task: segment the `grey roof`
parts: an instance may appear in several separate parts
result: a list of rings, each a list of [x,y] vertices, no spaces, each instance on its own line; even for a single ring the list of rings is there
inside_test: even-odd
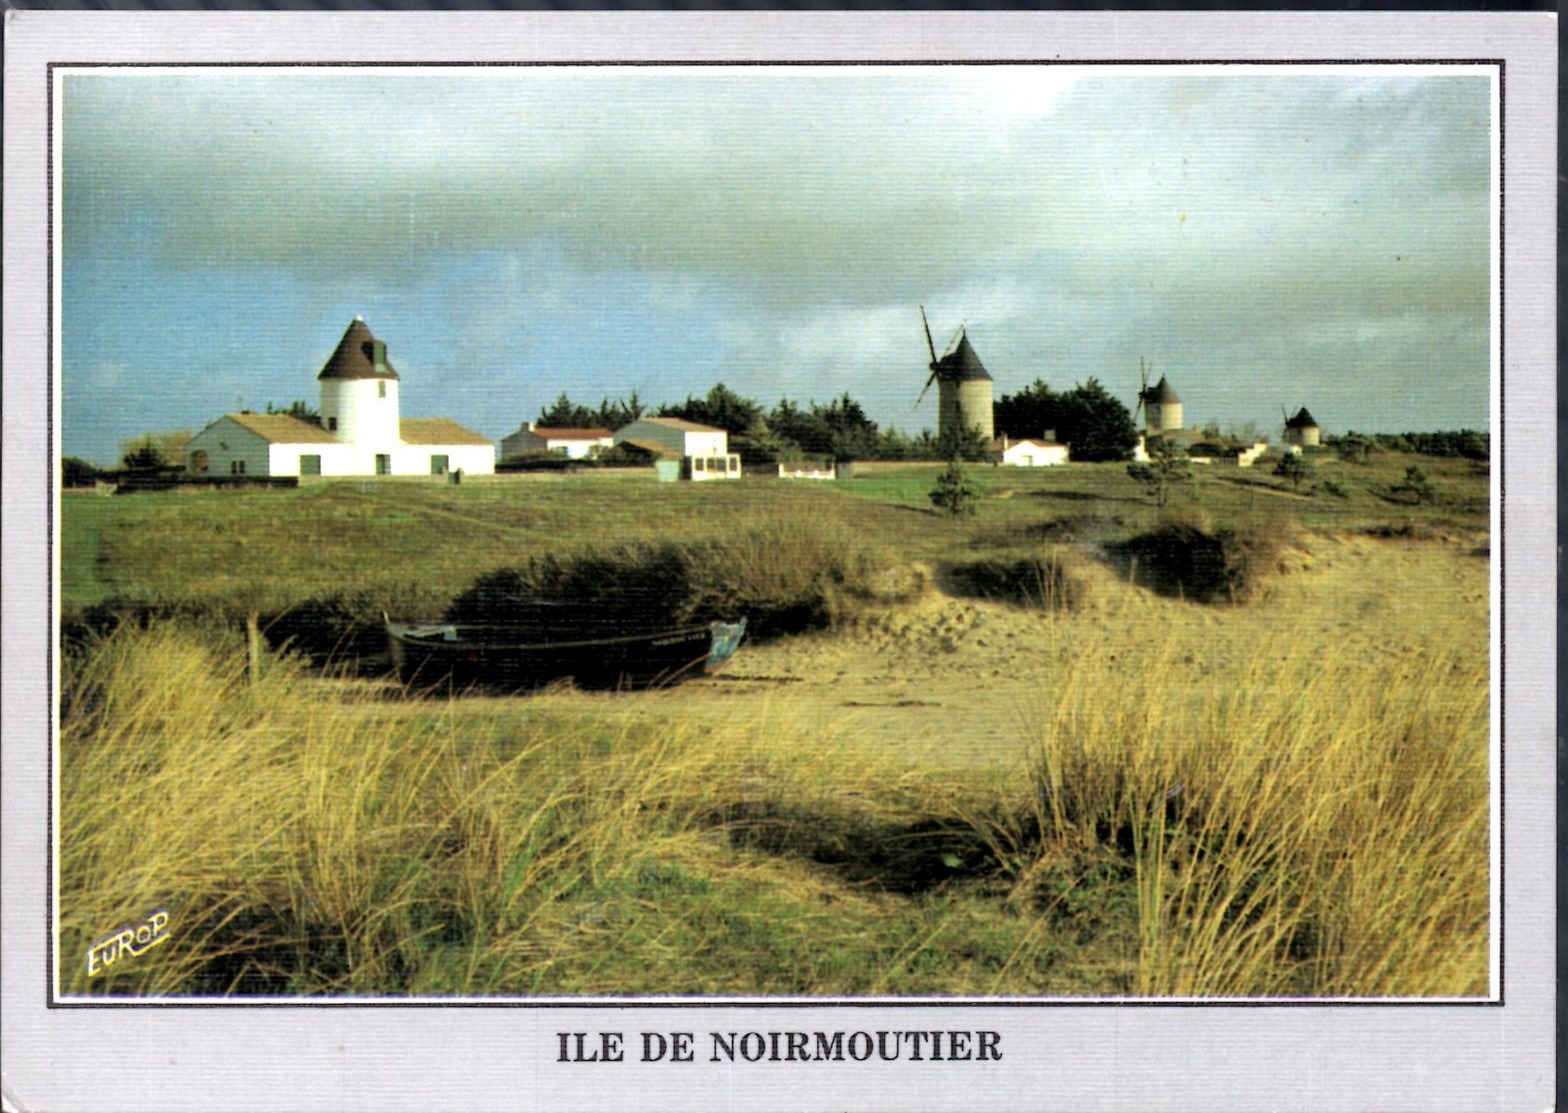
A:
[[[991,381],[992,377],[987,371],[967,339],[967,334],[961,331],[956,345],[931,367],[939,379],[946,382]]]
[[[1146,390],[1143,395],[1143,402],[1163,405],[1168,404],[1180,404],[1181,400],[1170,386],[1165,376],[1162,376],[1158,383],[1153,387]]]
[[[318,376],[318,380],[335,379],[399,379],[398,375],[386,357],[385,346],[375,338],[362,318],[356,317],[349,325],[336,349]]]
[[[1301,429],[1309,427],[1318,427],[1318,424],[1306,408],[1302,406],[1295,416],[1287,420],[1285,427],[1292,429]]]
[[[639,421],[656,424],[686,432],[703,432],[707,433],[726,432],[722,428],[673,417],[654,416],[640,418]]]

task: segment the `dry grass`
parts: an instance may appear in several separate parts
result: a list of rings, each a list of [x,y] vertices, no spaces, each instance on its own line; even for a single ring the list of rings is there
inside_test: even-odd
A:
[[[319,681],[290,661],[271,661],[256,686],[245,683],[243,651],[174,626],[112,634],[70,669],[62,731],[60,960],[65,993],[237,994],[852,993],[1281,995],[1484,993],[1488,968],[1486,668],[1447,657],[1368,663],[1350,652],[1248,662],[1227,686],[1183,693],[1170,667],[1191,645],[1176,633],[1130,665],[1088,648],[1042,693],[1027,778],[902,765],[838,739],[783,729],[766,708],[729,729],[657,715],[641,718],[593,714],[569,691],[527,700],[388,701],[374,686]],[[81,960],[87,943],[157,907],[169,909],[176,939],[91,981]]]
[[[1178,634],[1164,641],[1149,658],[1112,665],[1103,649],[1084,647],[1038,712],[1031,809],[1010,836],[1021,892],[1034,892],[1034,871],[1055,869],[1051,852],[1034,856],[1034,847],[1115,847],[1132,866],[1137,884],[1139,935],[1135,993],[1152,995],[1412,995],[1484,993],[1487,989],[1489,761],[1486,661],[1454,655],[1368,659],[1355,649],[1314,646],[1306,653],[1252,655],[1220,683],[1198,690],[1183,688],[1172,665],[1200,645]]]

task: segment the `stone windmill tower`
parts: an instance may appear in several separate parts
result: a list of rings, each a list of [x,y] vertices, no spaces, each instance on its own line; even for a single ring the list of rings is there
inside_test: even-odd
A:
[[[1300,407],[1294,416],[1287,416],[1284,423],[1284,439],[1287,444],[1302,447],[1318,447],[1321,443],[1321,428],[1305,407]]]
[[[1134,415],[1135,422],[1139,410],[1145,415],[1145,434],[1151,437],[1184,429],[1184,416],[1182,403],[1164,375],[1152,389],[1147,382],[1149,370],[1140,359],[1140,389]]]
[[[963,327],[940,360],[936,354],[929,327],[922,306],[921,313],[930,356],[930,374],[916,402],[917,408],[934,380],[938,386],[938,435],[942,438],[957,436],[961,430],[975,430],[988,442],[994,439],[993,401],[993,380],[970,345]]]

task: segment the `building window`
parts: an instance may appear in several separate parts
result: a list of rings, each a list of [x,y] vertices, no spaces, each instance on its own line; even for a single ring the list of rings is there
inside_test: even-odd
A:
[[[448,473],[449,469],[449,455],[437,455],[433,454],[430,459],[430,473],[433,475],[444,475]]]
[[[391,475],[390,454],[377,454],[375,460],[375,473],[378,475]]]
[[[387,396],[386,381],[378,381],[378,397],[383,398]]]
[[[301,454],[299,464],[299,471],[302,476],[321,476],[321,456],[317,454]]]
[[[338,427],[338,422],[337,417],[333,416],[327,417],[327,427],[328,431],[336,431]]]
[[[246,462],[243,460],[231,460],[231,475],[242,475],[246,474]]]
[[[705,467],[706,461],[699,457],[693,458],[693,471],[704,471]]]

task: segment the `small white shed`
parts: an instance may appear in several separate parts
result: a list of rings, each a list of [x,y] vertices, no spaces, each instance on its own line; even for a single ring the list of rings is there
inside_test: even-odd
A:
[[[615,432],[613,442],[617,445],[629,440],[658,443],[684,457],[706,457],[727,455],[728,451],[726,430],[676,418],[664,417],[644,417]]]
[[[1068,445],[1041,439],[1025,439],[1014,441],[1004,439],[1000,462],[1008,466],[1037,467],[1062,465],[1068,462],[1070,453]]]

